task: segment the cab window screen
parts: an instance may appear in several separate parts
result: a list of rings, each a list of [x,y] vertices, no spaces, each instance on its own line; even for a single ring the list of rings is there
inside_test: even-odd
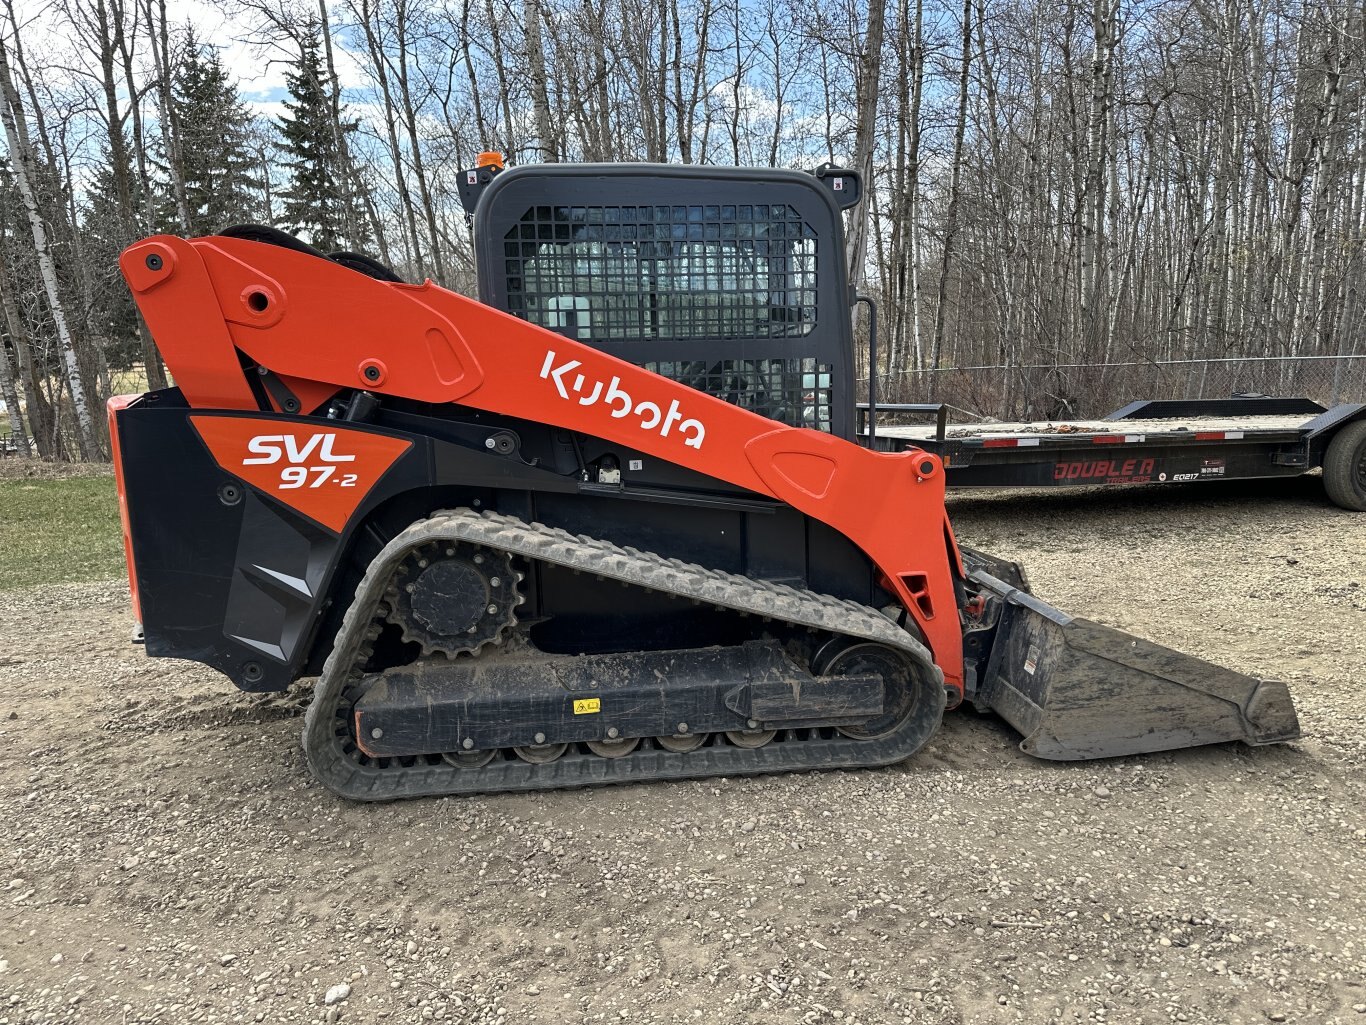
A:
[[[831,428],[831,367],[811,359],[687,360],[643,363],[646,369],[781,423],[828,432]]]
[[[787,204],[726,205],[529,207],[504,238],[504,268],[509,311],[545,328],[585,341],[762,339],[800,337],[812,332],[817,318],[817,233]]]

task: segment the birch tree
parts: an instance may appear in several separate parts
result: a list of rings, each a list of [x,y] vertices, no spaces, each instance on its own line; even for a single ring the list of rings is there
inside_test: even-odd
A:
[[[27,432],[20,405],[18,391],[15,384],[15,378],[8,351],[5,346],[0,345],[0,399],[4,400],[11,429],[11,438],[19,455],[26,458],[31,457],[32,453]]]
[[[58,338],[67,389],[70,395],[76,423],[80,457],[84,460],[96,459],[99,454],[94,423],[86,396],[74,341],[68,323],[47,232],[34,189],[37,175],[22,104],[12,78],[8,52],[8,41],[0,41],[0,113],[12,162],[14,181],[20,195],[32,234],[34,253],[40,272],[53,325]]]

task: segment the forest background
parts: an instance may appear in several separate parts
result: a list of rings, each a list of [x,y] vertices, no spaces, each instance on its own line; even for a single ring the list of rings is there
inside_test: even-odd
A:
[[[0,70],[5,151],[0,166],[0,394],[5,450],[51,458],[107,459],[101,402],[110,394],[166,385],[166,372],[115,268],[120,249],[149,233],[206,234],[238,222],[270,223],[325,249],[364,250],[411,278],[473,292],[472,246],[456,183],[482,150],[500,150],[512,162],[634,160],[813,168],[829,160],[861,169],[871,186],[848,222],[850,275],[882,308],[877,374],[884,397],[944,400],[976,415],[1078,417],[1133,398],[1216,396],[1253,391],[1366,400],[1363,275],[1366,166],[1366,2],[1271,0],[432,0],[57,0],[1,3]],[[243,70],[243,58],[280,82],[263,92]]]

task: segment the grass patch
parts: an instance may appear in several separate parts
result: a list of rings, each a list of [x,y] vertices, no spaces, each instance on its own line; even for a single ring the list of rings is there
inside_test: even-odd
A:
[[[0,480],[0,591],[37,584],[111,579],[123,575],[125,570],[115,482],[111,474],[55,480],[27,479]]]

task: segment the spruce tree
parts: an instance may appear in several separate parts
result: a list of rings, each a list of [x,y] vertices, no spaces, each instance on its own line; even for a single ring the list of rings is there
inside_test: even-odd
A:
[[[215,49],[198,44],[191,33],[184,58],[174,74],[171,94],[180,128],[181,168],[193,235],[208,234],[232,225],[261,219],[260,183],[253,173],[253,161],[249,146],[251,120]]]
[[[358,123],[344,118],[334,127],[331,101],[323,85],[326,78],[317,26],[313,24],[303,40],[298,63],[288,72],[286,80],[291,100],[284,103],[288,115],[279,122],[289,182],[282,195],[284,207],[283,220],[288,229],[300,235],[321,251],[331,251],[364,244],[364,239],[347,239],[343,164],[337,136],[355,131]]]
[[[127,370],[142,358],[138,321],[131,295],[117,271],[119,253],[137,238],[138,225],[128,225],[120,205],[113,155],[106,149],[103,162],[93,174],[81,218],[82,252],[90,268],[91,279],[85,297],[89,304],[88,325],[101,343],[107,365],[113,370]],[[134,209],[140,209],[144,194],[138,177],[126,168]],[[131,140],[123,152],[131,153]]]

